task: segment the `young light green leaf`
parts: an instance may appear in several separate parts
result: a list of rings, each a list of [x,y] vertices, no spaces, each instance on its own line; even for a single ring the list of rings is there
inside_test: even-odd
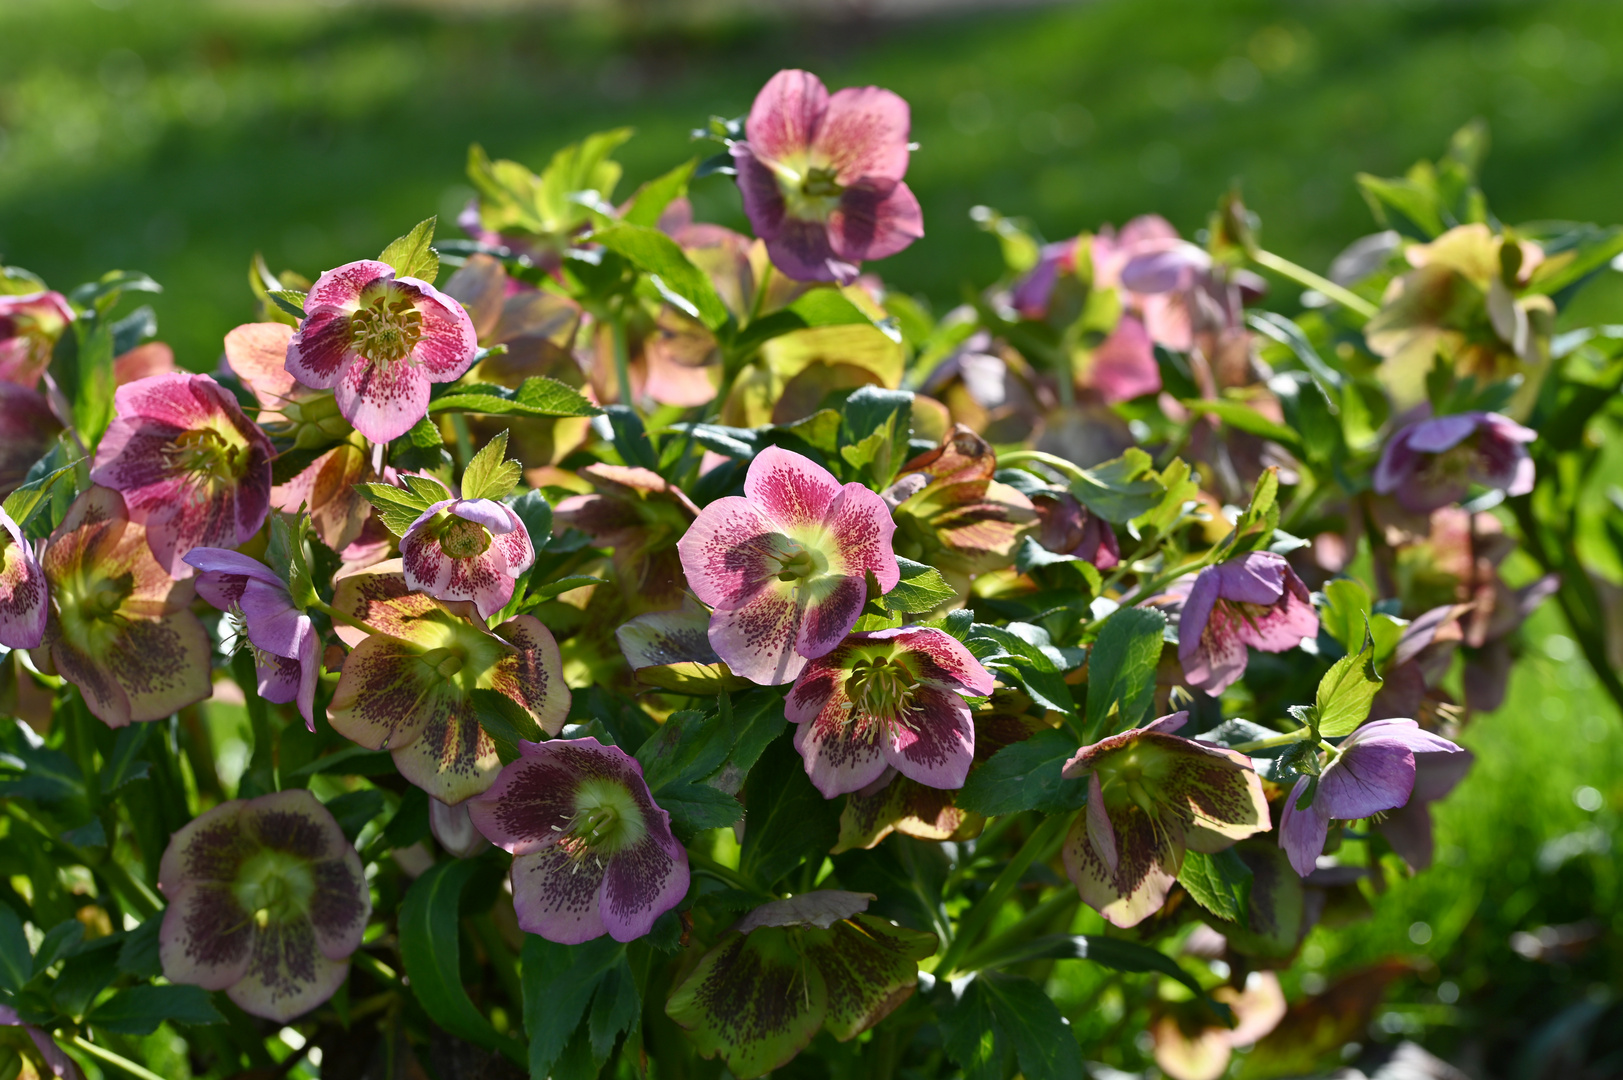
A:
[[[543,376],[534,376],[525,380],[517,391],[494,385],[478,384],[463,387],[430,401],[429,414],[451,410],[494,415],[511,415],[541,417],[581,417],[597,415],[601,411],[576,390],[556,380]]]
[[[53,484],[72,473],[80,462],[75,460],[19,487],[4,499],[3,510],[20,528],[24,527],[38,508],[43,505]]]
[[[1315,700],[1315,709],[1318,731],[1321,736],[1333,738],[1350,734],[1368,717],[1372,702],[1382,683],[1374,664],[1374,644],[1372,636],[1366,628],[1363,644],[1358,653],[1346,656],[1336,662],[1320,681]]]
[[[439,258],[437,252],[431,247],[437,223],[437,217],[431,217],[415,225],[409,232],[390,243],[379,256],[379,260],[393,267],[397,278],[413,278],[433,284],[439,272]]]
[[[879,599],[885,610],[894,614],[928,612],[958,595],[938,570],[931,566],[898,557],[901,576],[898,585]]]
[[[1164,487],[1153,469],[1153,460],[1147,453],[1135,447],[1127,450],[1122,456],[1081,471],[1081,475],[1072,481],[1070,492],[1088,508],[1108,521],[1123,523],[1155,507],[1164,495]]]
[[[522,476],[522,464],[516,460],[504,459],[508,440],[508,432],[504,430],[476,453],[465,468],[462,480],[462,497],[466,499],[483,499],[502,500],[516,488]]]
[[[279,289],[268,291],[268,297],[279,309],[296,319],[302,321],[306,316],[304,305],[306,293],[297,290]]]
[[[591,239],[626,259],[645,273],[657,276],[664,288],[691,308],[690,314],[700,319],[711,330],[719,329],[730,317],[708,277],[691,262],[673,238],[653,228],[623,222],[594,232]]]
[[[402,536],[431,503],[415,492],[384,483],[359,483],[354,486],[375,508],[384,524],[397,536]]]
[[[633,225],[656,227],[661,216],[672,201],[685,196],[691,178],[697,163],[697,159],[691,159],[643,185],[634,195],[622,219]]]

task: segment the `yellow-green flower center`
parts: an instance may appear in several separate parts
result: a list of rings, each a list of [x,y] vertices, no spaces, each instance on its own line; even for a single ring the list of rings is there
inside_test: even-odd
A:
[[[1433,485],[1453,484],[1466,480],[1478,459],[1479,453],[1473,437],[1433,457],[1423,467],[1420,472],[1422,480]]]
[[[351,317],[351,347],[369,360],[393,363],[408,356],[422,336],[422,316],[410,299],[386,291],[369,304],[361,307]]]
[[[241,478],[248,468],[250,453],[247,443],[231,441],[212,426],[183,432],[174,439],[167,449],[168,460],[177,471],[211,480],[234,481]]]
[[[647,836],[647,826],[641,809],[630,791],[620,782],[604,778],[591,778],[582,782],[575,795],[575,813],[566,825],[552,827],[562,835],[557,843],[576,864],[575,870],[589,858],[601,867],[602,859],[640,843]]]
[[[263,850],[246,859],[240,868],[234,887],[236,899],[262,926],[269,922],[282,922],[307,911],[316,885],[308,863],[285,852],[270,850]]]
[[[825,221],[838,206],[844,188],[836,181],[837,171],[832,167],[810,166],[798,168],[786,163],[775,163],[772,167],[785,201],[787,215],[800,220]]]
[[[912,727],[913,697],[919,682],[913,672],[900,662],[883,657],[871,657],[857,660],[850,669],[845,688],[849,704],[846,723],[857,727],[859,735],[875,739],[884,722],[894,722]]]
[[[453,559],[471,559],[483,554],[490,546],[492,539],[489,530],[481,524],[451,515],[442,526],[438,536],[439,545],[446,556]]]

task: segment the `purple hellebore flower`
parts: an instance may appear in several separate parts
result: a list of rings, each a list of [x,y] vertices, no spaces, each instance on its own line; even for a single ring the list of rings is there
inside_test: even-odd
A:
[[[220,548],[195,548],[185,556],[185,561],[200,572],[194,585],[198,595],[215,607],[230,614],[239,627],[238,642],[245,640],[250,644],[258,675],[258,694],[268,702],[279,703],[295,701],[310,731],[314,732],[313,705],[316,683],[320,669],[320,641],[311,619],[294,605],[286,584],[269,567],[240,553]]]
[[[851,282],[858,275],[858,262],[895,255],[923,235],[922,215],[916,197],[902,180],[909,162],[910,109],[900,96],[876,87],[846,88],[831,95],[815,74],[785,69],[774,76],[758,94],[745,124],[746,139],[732,146],[741,196],[754,231],[765,243],[773,264],[794,280]]]
[[[1087,808],[1073,823],[1063,849],[1063,862],[1082,899],[1115,926],[1132,927],[1161,908],[1189,850],[1213,854],[1271,826],[1260,780],[1244,755],[1173,735],[1187,722],[1188,712],[1176,712],[1082,748],[1063,766],[1063,777],[1089,779]]]
[[[121,492],[131,520],[143,526],[154,558],[176,579],[191,576],[192,568],[184,562],[185,553],[199,546],[234,548],[248,541],[263,525],[269,510],[274,449],[268,437],[246,417],[234,397],[208,376],[176,373],[137,380],[115,390],[115,416],[96,451],[92,482]]]
[[[1315,869],[1317,857],[1322,852],[1331,820],[1357,820],[1406,806],[1416,785],[1417,760],[1420,755],[1463,752],[1460,746],[1422,729],[1411,719],[1391,719],[1369,722],[1349,735],[1337,748],[1336,755],[1320,774],[1312,804],[1305,809],[1297,809],[1297,803],[1307,791],[1312,777],[1301,776],[1287,798],[1281,818],[1279,841],[1297,872],[1305,877]]]
[[[1472,482],[1516,496],[1528,493],[1534,485],[1535,467],[1524,445],[1537,437],[1535,432],[1499,414],[1479,411],[1425,419],[1406,426],[1389,441],[1373,476],[1376,493],[1395,496],[1404,509],[1425,514],[1464,499]]]
[[[1093,564],[1101,571],[1113,569],[1120,563],[1120,546],[1112,528],[1104,519],[1090,511],[1068,492],[1041,492],[1031,497],[1041,525],[1035,537],[1044,549],[1057,553],[1070,555]]]
[[[10,649],[36,649],[43,641],[49,614],[48,591],[45,575],[34,550],[16,522],[0,508],[0,577],[0,644]]]
[[[873,574],[882,593],[891,591],[901,578],[891,541],[896,527],[882,497],[858,483],[840,484],[831,473],[802,455],[770,446],[752,460],[744,484],[745,495],[720,498],[705,507],[677,544],[685,574],[696,596],[714,609],[708,635],[717,652],[735,674],[765,685],[793,681],[809,659],[825,655],[838,646],[854,626],[867,599],[867,575]]]
[[[444,601],[472,601],[481,616],[488,619],[512,600],[516,579],[534,563],[535,552],[526,528],[516,513],[502,503],[488,499],[449,499],[429,505],[400,540],[403,571],[409,587]]]
[[[1179,656],[1187,682],[1215,697],[1245,674],[1248,646],[1269,652],[1282,652],[1299,645],[1304,638],[1316,636],[1320,624],[1307,588],[1281,555],[1268,552],[1253,552],[1201,570],[1194,580],[1183,607],[1179,627]]]
[[[233,1002],[253,1015],[284,1023],[327,1001],[347,977],[350,957],[360,944],[372,904],[361,860],[330,812],[306,789],[294,788],[252,799],[227,801],[202,814],[173,835],[160,863],[159,886],[169,901],[160,931],[159,947],[165,978],[226,992]]]
[[[21,1027],[32,1042],[40,1060],[49,1071],[49,1075],[60,1080],[83,1080],[83,1074],[76,1063],[63,1052],[49,1032],[35,1025],[24,1023],[14,1008],[0,1003],[0,1027]]]
[[[668,813],[655,805],[637,761],[617,747],[586,739],[520,743],[520,758],[503,768],[493,787],[467,804],[474,824],[491,842],[515,855],[510,878],[520,928],[561,944],[578,944],[607,934],[617,941],[631,941],[648,933],[656,919],[684,898],[690,881],[686,850],[671,833]]]
[[[1461,749],[1458,753],[1423,752],[1415,754],[1415,776],[1413,788],[1408,803],[1388,813],[1378,822],[1377,827],[1394,851],[1415,871],[1426,869],[1432,864],[1434,846],[1429,804],[1446,797],[1469,772],[1476,758],[1469,750]]]
[[[786,701],[786,715],[797,727],[794,744],[805,760],[806,773],[826,798],[864,789],[893,767],[901,774],[933,788],[961,788],[974,757],[974,726],[964,697],[991,695],[995,679],[956,638],[937,628],[907,627],[852,634],[831,652],[806,663]]]
[[[360,260],[323,273],[305,299],[306,317],[288,344],[286,369],[306,386],[334,390],[340,413],[366,438],[379,444],[401,436],[427,414],[431,383],[451,382],[461,377],[475,361],[478,347],[476,331],[464,307],[423,280],[397,277],[391,265],[375,260]]]
[[[76,316],[62,295],[54,291],[41,291],[22,295],[0,296],[0,380],[33,388],[48,367],[56,340]]]

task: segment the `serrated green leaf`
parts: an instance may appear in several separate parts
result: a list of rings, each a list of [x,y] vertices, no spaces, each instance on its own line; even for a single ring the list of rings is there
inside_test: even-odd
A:
[[[1114,730],[1123,730],[1141,726],[1154,702],[1156,670],[1161,656],[1166,619],[1163,613],[1149,608],[1121,608],[1106,619],[1090,654],[1086,706],[1086,739],[1090,742],[1112,732],[1105,730],[1110,711],[1119,705],[1120,718]]]
[[[306,317],[304,306],[307,294],[296,290],[284,289],[277,289],[268,291],[268,298],[282,311],[296,319],[303,321]]]
[[[633,225],[656,227],[662,214],[674,200],[685,196],[688,186],[697,163],[697,159],[691,159],[643,185],[633,196],[630,204],[621,220]]]
[[[501,500],[515,490],[522,476],[522,466],[519,461],[506,459],[505,453],[508,442],[508,431],[504,430],[478,451],[468,463],[462,477],[462,497],[466,499],[484,499]]]
[[[3,504],[4,511],[21,528],[25,527],[36,510],[45,503],[51,488],[57,481],[73,473],[82,458],[52,470],[45,475],[22,485],[6,497]]]
[[[957,597],[956,591],[934,567],[897,557],[901,577],[897,586],[880,598],[880,604],[885,610],[894,614],[920,613],[929,611]]]
[[[1251,871],[1230,848],[1215,854],[1187,851],[1177,880],[1201,906],[1224,920],[1238,922],[1244,912]]]
[[[708,329],[715,330],[727,322],[729,315],[708,277],[691,262],[673,238],[651,227],[623,222],[594,231],[591,240],[622,256],[643,272],[657,277],[664,293],[690,315],[701,320]]]
[[[1077,740],[1061,729],[1045,729],[1026,739],[1004,747],[971,773],[954,801],[958,809],[990,816],[1035,809],[1048,813],[1074,811],[1085,803],[1087,781],[1079,779],[1066,779],[1061,774],[1064,765],[1079,749]]]
[[[739,869],[742,874],[766,890],[808,858],[822,858],[838,840],[838,813],[836,805],[824,799],[806,776],[803,763],[786,732],[767,748],[745,782],[745,800],[749,810]]]
[[[432,400],[429,405],[429,413],[452,410],[493,415],[510,415],[544,417],[584,417],[597,415],[601,411],[576,390],[556,380],[541,376],[534,376],[525,380],[516,392],[500,386],[482,384],[464,387]]]
[[[1012,1043],[1021,1072],[1027,1080],[1071,1080],[1084,1075],[1080,1048],[1067,1022],[1054,1002],[1038,984],[1027,978],[995,972],[982,972],[975,981],[985,989],[988,1004],[1000,1030]]]
[[[1374,664],[1374,641],[1367,630],[1359,653],[1349,655],[1336,662],[1319,682],[1315,702],[1315,710],[1319,735],[1329,738],[1340,737],[1351,733],[1368,717],[1372,702],[1382,683]]]
[[[402,536],[431,503],[417,492],[387,484],[367,482],[353,485],[374,506],[385,525],[397,536]]]
[[[379,260],[393,267],[397,278],[410,277],[433,284],[438,275],[440,263],[438,253],[431,247],[437,223],[437,216],[421,221],[407,233],[390,243],[379,256]]]
[[[531,1077],[548,1077],[569,1043],[592,998],[608,973],[624,962],[625,946],[605,936],[576,946],[559,945],[534,935],[526,935],[521,954],[521,973],[525,1030],[529,1037],[528,1061]]]
[[[1153,460],[1147,453],[1135,447],[1127,450],[1122,456],[1081,471],[1082,475],[1073,480],[1070,488],[1072,495],[1095,513],[1111,522],[1124,523],[1156,506],[1164,494],[1163,486],[1153,470]]]
[[[417,473],[403,473],[400,479],[422,500],[424,509],[433,504],[452,498],[450,490],[442,483],[434,477]]]

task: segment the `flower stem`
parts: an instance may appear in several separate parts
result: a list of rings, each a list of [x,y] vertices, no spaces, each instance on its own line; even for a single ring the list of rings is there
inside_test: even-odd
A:
[[[92,1042],[79,1035],[74,1035],[71,1040],[73,1045],[88,1054],[141,1080],[166,1080],[160,1076],[110,1050]]]
[[[1045,859],[1051,855],[1051,848],[1069,826],[1071,814],[1049,816],[1036,828],[994,881],[984,896],[970,910],[960,923],[958,933],[947,947],[935,969],[937,979],[950,979],[956,972],[963,956],[1017,887],[1026,870],[1041,857]]]
[[[1271,270],[1297,283],[1321,293],[1350,311],[1367,321],[1375,315],[1378,309],[1375,305],[1347,289],[1309,270],[1266,250],[1259,249],[1250,254],[1252,261],[1263,268]]]
[[[110,856],[100,860],[93,858],[88,852],[56,835],[52,829],[15,802],[9,802],[6,807],[7,811],[51,842],[59,845],[75,860],[101,876],[128,902],[144,920],[163,910],[164,902],[149,886],[130,875],[126,869]]]
[[[689,861],[693,868],[715,879],[740,890],[759,896],[770,898],[770,894],[766,893],[753,882],[738,872],[726,866],[710,856],[690,850],[688,854]]]
[[[351,616],[321,600],[317,598],[311,602],[311,606],[325,614],[336,623],[340,622],[353,628],[359,629],[369,634],[376,634],[382,632],[362,621]]]
[[[1241,753],[1248,753],[1252,751],[1287,745],[1291,743],[1304,741],[1311,737],[1312,733],[1311,728],[1301,728],[1294,732],[1284,733],[1277,736],[1229,746],[1226,748]]]
[[[1032,461],[1046,465],[1074,479],[1082,479],[1087,475],[1081,467],[1065,459],[1046,452],[1035,450],[1016,450],[999,456],[998,465],[1002,467],[1025,461]]]

